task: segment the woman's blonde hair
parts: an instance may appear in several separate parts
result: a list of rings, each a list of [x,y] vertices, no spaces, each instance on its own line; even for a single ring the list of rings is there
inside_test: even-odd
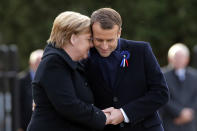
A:
[[[50,36],[50,37],[47,41],[47,43],[55,43],[55,46],[58,48],[60,48],[65,45],[65,44],[70,42],[70,37],[71,39],[72,34],[78,34],[84,32],[89,32],[90,30],[90,19],[89,17],[76,12],[71,11],[67,11],[60,14],[55,18],[52,29]]]

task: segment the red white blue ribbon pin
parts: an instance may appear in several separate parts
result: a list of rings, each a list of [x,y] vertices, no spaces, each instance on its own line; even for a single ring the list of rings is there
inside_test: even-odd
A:
[[[122,51],[121,54],[122,58],[123,57],[121,62],[120,67],[124,67],[123,68],[127,66],[128,68],[129,62],[128,64],[128,60],[130,57],[130,53],[127,51]]]

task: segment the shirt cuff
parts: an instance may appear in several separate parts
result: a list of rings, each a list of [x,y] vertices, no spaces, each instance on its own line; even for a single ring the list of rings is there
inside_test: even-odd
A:
[[[124,118],[124,122],[127,123],[131,122],[130,121],[126,114],[122,108],[120,108],[120,110],[122,113]]]

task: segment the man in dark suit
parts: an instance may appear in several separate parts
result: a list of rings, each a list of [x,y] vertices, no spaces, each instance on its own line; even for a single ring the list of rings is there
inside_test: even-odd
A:
[[[111,125],[106,125],[105,131],[152,131],[163,131],[163,128],[157,110],[162,106],[167,103],[169,98],[168,93],[168,89],[163,75],[161,71],[158,63],[154,55],[150,46],[148,42],[133,41],[120,38],[122,21],[119,13],[114,10],[110,8],[102,8],[92,13],[91,20],[93,35],[93,43],[95,47],[90,50],[90,56],[86,63],[87,75],[93,91],[95,98],[95,102],[96,106],[102,109],[106,112],[110,112],[111,116]],[[114,108],[107,108],[112,107]]]
[[[166,78],[167,84],[168,84],[171,96],[171,99],[168,104],[161,109],[161,112],[164,123],[164,129],[167,131],[196,131],[196,126],[194,121],[196,108],[197,106],[197,75],[196,70],[192,69],[192,68],[187,66],[189,62],[189,50],[184,44],[178,43],[177,43],[170,48],[168,54],[169,66],[167,67],[171,67],[164,74]]]
[[[20,129],[19,127],[18,131],[26,131],[26,129],[30,121],[32,113],[32,92],[31,83],[33,79],[38,66],[41,60],[42,54],[43,54],[43,50],[42,49],[38,49],[34,51],[30,54],[29,63],[29,70],[27,72],[23,72],[19,74],[19,80],[20,98],[20,116],[21,114]]]

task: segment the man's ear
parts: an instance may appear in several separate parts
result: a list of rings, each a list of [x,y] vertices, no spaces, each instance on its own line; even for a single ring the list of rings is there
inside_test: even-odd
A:
[[[70,39],[71,45],[74,45],[76,42],[76,35],[74,34],[72,34]]]
[[[120,38],[122,29],[121,26],[118,32],[118,38]]]
[[[173,59],[175,58],[169,57],[168,58],[168,62],[169,64],[173,64]]]

